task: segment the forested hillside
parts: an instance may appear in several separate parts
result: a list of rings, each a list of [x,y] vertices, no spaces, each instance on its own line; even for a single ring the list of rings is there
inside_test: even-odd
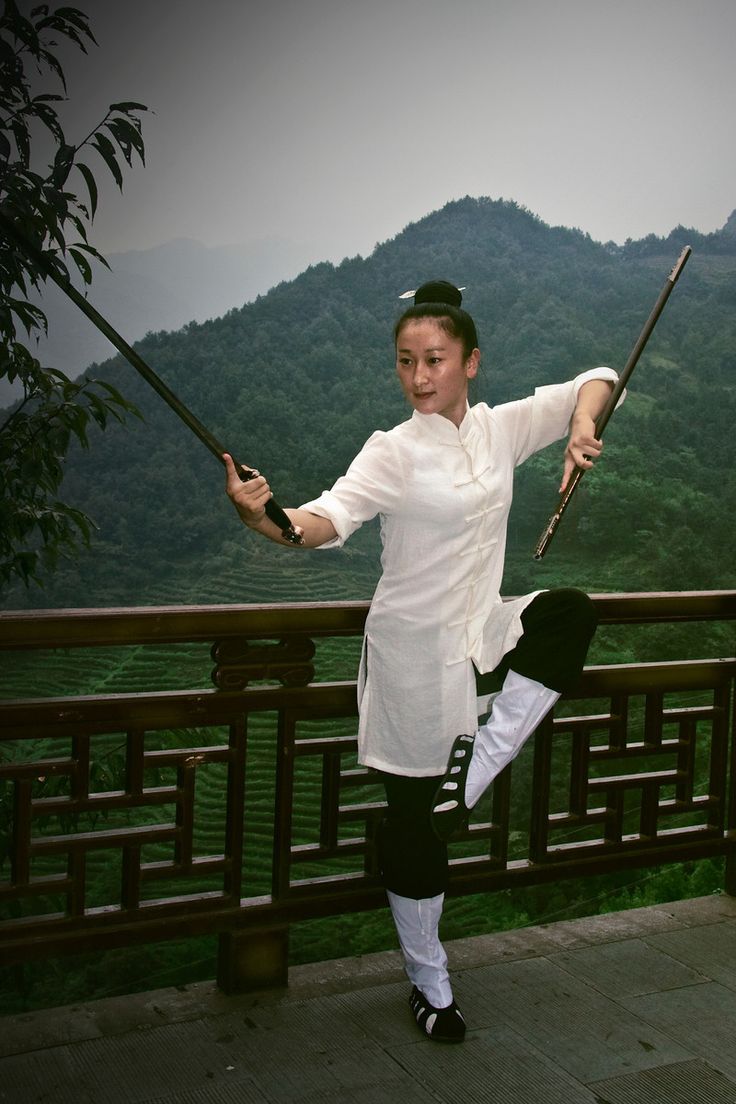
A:
[[[153,248],[106,255],[110,268],[98,267],[94,274],[94,305],[130,343],[151,330],[176,329],[187,323],[216,317],[234,306],[240,305],[306,267],[309,247],[282,240],[260,240],[245,246],[206,247],[195,240],[180,239]],[[49,339],[41,338],[36,356],[45,364],[75,378],[90,362],[114,355],[114,347],[53,283],[32,300],[42,308],[48,319]],[[23,390],[0,376],[0,406],[9,405]]]
[[[587,475],[544,561],[532,561],[533,546],[557,499],[561,451],[557,445],[525,466],[518,478],[504,591],[508,594],[567,580],[594,590],[722,588],[736,585],[732,540],[736,487],[732,458],[736,403],[736,229],[733,216],[720,233],[704,235],[678,228],[665,240],[652,237],[620,247],[597,243],[579,231],[550,227],[513,203],[466,198],[417,222],[367,256],[316,266],[224,318],[169,333],[150,334],[136,346],[153,368],[238,457],[266,473],[282,505],[297,505],[333,482],[374,428],[387,428],[408,415],[394,374],[391,329],[401,309],[398,294],[436,276],[466,286],[465,304],[478,323],[484,361],[472,400],[505,401],[599,363],[620,369],[684,243],[694,251],[633,377],[629,399],[607,429],[605,454],[595,471]],[[288,552],[269,546],[243,529],[223,494],[223,475],[216,461],[122,359],[116,357],[91,373],[111,380],[140,407],[144,420],[97,435],[89,451],[70,456],[63,496],[92,516],[99,527],[92,549],[77,563],[63,566],[46,590],[14,590],[2,596],[5,607],[249,601],[369,596],[378,571],[376,529],[357,534],[342,552]]]

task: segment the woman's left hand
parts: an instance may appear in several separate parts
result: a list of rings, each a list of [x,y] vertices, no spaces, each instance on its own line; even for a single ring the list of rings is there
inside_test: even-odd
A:
[[[595,420],[585,413],[577,412],[572,419],[570,436],[565,451],[562,480],[559,488],[560,494],[564,491],[573,472],[576,467],[586,470],[591,468],[603,449],[603,442],[595,437]]]

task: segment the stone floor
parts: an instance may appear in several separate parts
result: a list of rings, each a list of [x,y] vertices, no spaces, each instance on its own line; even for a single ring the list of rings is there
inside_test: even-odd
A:
[[[15,1104],[303,1104],[478,1102],[501,1104],[736,1104],[736,899],[721,895],[448,943],[457,999],[470,1026],[463,1046],[441,1046],[422,1037],[408,1012],[408,987],[395,952],[294,968],[288,990],[228,998],[206,983],[0,1019],[0,1101]]]

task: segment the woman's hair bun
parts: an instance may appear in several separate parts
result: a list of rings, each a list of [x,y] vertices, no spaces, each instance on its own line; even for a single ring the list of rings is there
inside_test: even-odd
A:
[[[460,309],[462,301],[462,295],[459,289],[447,281],[439,280],[428,282],[420,286],[414,294],[414,304],[433,303],[447,304]]]

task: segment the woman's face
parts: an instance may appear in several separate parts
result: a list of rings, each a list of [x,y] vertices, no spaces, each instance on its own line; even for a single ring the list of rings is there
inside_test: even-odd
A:
[[[405,396],[414,409],[423,414],[440,414],[459,426],[465,414],[467,401],[468,380],[476,376],[480,359],[479,349],[474,349],[468,357],[464,356],[462,341],[446,332],[435,318],[408,320],[399,331],[396,348],[396,362],[397,372]]]

